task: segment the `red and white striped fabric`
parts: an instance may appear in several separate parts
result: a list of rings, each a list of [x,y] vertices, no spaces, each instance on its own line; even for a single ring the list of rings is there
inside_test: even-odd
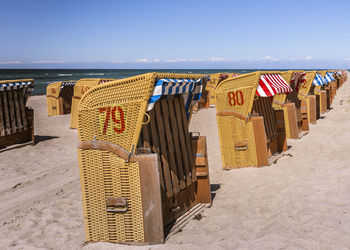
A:
[[[99,84],[101,84],[112,81],[113,80],[100,80]]]
[[[290,85],[294,84],[296,92],[298,92],[299,88],[305,83],[306,79],[306,73],[304,72],[294,72],[292,78],[290,82]]]
[[[258,96],[265,97],[269,97],[282,93],[290,93],[292,90],[288,83],[283,79],[281,75],[277,74],[262,74],[259,81],[259,85],[257,88],[256,93]]]

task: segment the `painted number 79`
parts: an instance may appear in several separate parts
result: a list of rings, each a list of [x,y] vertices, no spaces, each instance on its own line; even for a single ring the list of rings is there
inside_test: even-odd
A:
[[[105,120],[103,128],[103,132],[104,136],[107,132],[107,130],[109,125],[110,117],[112,117],[112,121],[114,122],[115,126],[113,129],[116,133],[123,133],[125,130],[125,126],[124,113],[123,109],[119,106],[117,107],[113,107],[113,108],[109,106],[109,107],[98,108],[100,113],[106,112]],[[116,113],[117,111],[117,115]],[[118,119],[117,117],[118,115]]]

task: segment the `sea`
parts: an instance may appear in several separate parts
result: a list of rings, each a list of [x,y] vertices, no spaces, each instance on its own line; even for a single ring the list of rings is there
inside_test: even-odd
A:
[[[219,72],[224,72],[247,73],[259,70],[257,69],[233,69],[231,70],[223,69],[157,69],[157,70],[153,69],[0,69],[0,80],[29,79],[34,78],[34,88],[33,95],[46,95],[46,87],[49,83],[61,81],[78,80],[84,78],[96,78],[119,79],[133,76],[146,73],[153,72],[185,73],[202,74],[209,74]]]

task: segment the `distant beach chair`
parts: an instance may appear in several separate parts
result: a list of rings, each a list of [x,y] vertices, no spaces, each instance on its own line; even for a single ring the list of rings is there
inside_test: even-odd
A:
[[[34,110],[26,106],[30,94],[33,88],[34,83],[34,79],[20,79],[18,80],[4,80],[0,81],[0,152],[12,148],[34,143]]]
[[[316,97],[316,115],[317,115],[316,119],[320,119],[320,114],[324,113],[327,111],[329,102],[327,101],[329,98],[329,88],[326,88],[327,84],[324,79],[321,73],[321,71],[317,71],[314,80],[312,81],[312,85],[309,92],[313,93]]]
[[[318,94],[314,93],[314,87],[315,82],[314,82],[317,71],[306,71],[306,79],[304,83],[300,87],[298,93],[298,98],[303,101],[304,100],[306,101],[308,118],[309,123],[315,124],[317,122],[317,118],[320,117],[320,94]],[[325,95],[324,90],[322,93],[323,97]]]
[[[347,82],[347,71],[345,70],[339,70],[339,69],[335,71],[333,75],[336,78],[337,82],[337,88],[340,88],[343,84],[346,80]]]
[[[287,83],[278,72],[260,71],[242,75],[222,81],[218,86],[216,90],[216,98],[217,120],[218,125],[223,166],[224,169],[228,169],[252,166],[264,166],[269,165],[280,157],[282,152],[287,150],[286,136],[285,131],[284,119],[282,110],[274,110],[272,106],[272,98],[278,93],[288,93],[292,91],[291,87]]]
[[[56,82],[48,84],[46,91],[47,101],[47,108],[48,116],[52,116],[65,114],[70,113],[71,109],[72,99],[74,91],[74,86],[76,83],[76,81],[63,81],[59,82]]]
[[[240,75],[241,74],[235,73],[213,73],[215,74],[210,74],[210,79],[207,83],[206,88],[205,88],[207,93],[209,106],[215,106],[215,91],[219,83],[224,80],[228,78],[233,78]]]
[[[188,129],[193,107],[199,100],[205,78],[197,74],[178,74],[148,73],[99,85],[84,94],[80,101],[78,116],[78,131],[80,143],[78,149],[86,241],[107,241],[123,243],[141,242],[146,243],[161,243],[168,236],[177,231],[207,204],[211,204],[209,175],[205,137],[191,134]]]
[[[325,108],[330,109],[330,105],[332,104],[333,100],[335,97],[337,88],[337,84],[336,80],[331,72],[332,71],[322,71],[320,72],[324,79],[325,84],[324,87],[325,91],[326,89],[327,95],[326,99],[327,107]]]
[[[78,80],[74,86],[74,94],[72,98],[71,112],[70,127],[71,128],[76,129],[78,126],[78,107],[81,97],[90,89],[100,84],[108,82],[113,80],[115,79],[105,79],[89,78],[86,78]]]
[[[298,98],[298,92],[300,87],[305,83],[306,79],[306,73],[303,71],[293,70],[288,71],[283,71],[279,73],[286,81],[289,84],[293,91],[287,94],[283,93],[274,96],[272,105],[275,110],[283,110],[284,114],[284,120],[286,132],[287,139],[299,139],[309,131],[309,126],[306,101]]]

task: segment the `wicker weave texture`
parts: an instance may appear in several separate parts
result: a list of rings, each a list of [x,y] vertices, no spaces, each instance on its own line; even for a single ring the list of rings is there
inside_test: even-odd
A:
[[[84,216],[86,232],[86,240],[91,241],[133,242],[144,242],[142,207],[138,163],[127,163],[113,153],[100,150],[88,149],[90,150],[78,150],[78,154],[81,176],[81,184],[84,207]],[[126,198],[128,206],[128,210],[124,213],[120,213],[106,212],[106,198],[121,197]]]
[[[111,81],[115,79],[109,79],[89,78],[79,79],[74,87],[74,94],[72,100],[71,114],[70,127],[76,129],[78,126],[78,108],[81,97],[90,89],[98,85],[101,81],[105,82],[106,81]]]
[[[312,84],[313,81],[315,77],[317,71],[306,71],[306,79],[305,83],[301,86],[300,87],[298,94],[298,98],[301,100],[305,98],[306,98],[310,91]]]
[[[52,116],[59,115],[60,113],[60,105],[58,97],[59,97],[60,91],[61,82],[55,82],[48,85],[46,89],[47,101],[47,108],[48,116]]]
[[[217,121],[218,125],[220,142],[221,152],[222,157],[224,169],[230,169],[244,167],[253,166],[257,165],[257,159],[256,155],[254,135],[253,126],[252,122],[246,122],[240,119],[235,117],[223,116],[217,116]],[[237,142],[242,142],[247,143],[248,150],[236,150],[235,146]]]

